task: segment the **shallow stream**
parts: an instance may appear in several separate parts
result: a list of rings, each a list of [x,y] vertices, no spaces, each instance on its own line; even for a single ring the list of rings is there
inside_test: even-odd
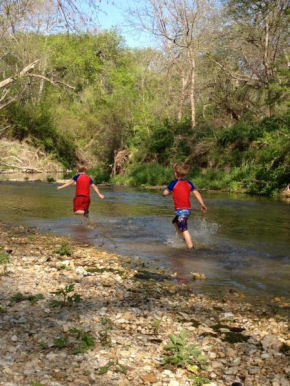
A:
[[[171,221],[174,215],[172,197],[162,198],[160,190],[150,190],[108,186],[99,188],[106,197],[102,201],[93,192],[89,222],[85,222],[83,218],[74,216],[72,211],[73,187],[60,191],[56,191],[56,185],[39,182],[0,182],[0,206],[3,222],[39,227],[41,231],[70,236],[81,242],[92,243],[100,247],[118,254],[142,258],[146,266],[162,266],[172,273],[177,272],[179,281],[191,284],[195,290],[205,293],[227,293],[232,290],[249,295],[253,298],[267,300],[276,296],[290,299],[290,203],[273,199],[223,193],[201,193],[208,208],[208,213],[203,215],[193,197],[193,214],[189,221],[189,228],[196,246],[194,251],[187,250],[185,244],[176,236]],[[190,281],[190,272],[202,272],[208,277],[206,281]]]

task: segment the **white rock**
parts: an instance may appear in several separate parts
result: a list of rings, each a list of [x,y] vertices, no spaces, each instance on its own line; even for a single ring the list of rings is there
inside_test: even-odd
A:
[[[223,364],[222,363],[217,361],[213,361],[211,364],[211,366],[213,369],[223,367]]]
[[[276,335],[266,335],[261,341],[264,351],[271,349],[277,350],[278,352],[282,345],[283,344]]]
[[[180,386],[180,383],[176,380],[171,380],[169,384],[169,386]]]
[[[226,319],[230,319],[234,317],[234,314],[230,312],[225,312],[227,313],[221,314],[220,319],[222,320]]]

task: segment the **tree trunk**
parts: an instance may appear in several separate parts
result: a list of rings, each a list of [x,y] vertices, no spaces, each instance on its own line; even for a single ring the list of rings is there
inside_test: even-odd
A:
[[[269,112],[269,116],[272,117],[273,113],[273,108],[271,99],[270,82],[271,77],[269,65],[269,23],[268,16],[266,16],[264,22],[265,22],[264,31],[265,35],[264,40],[264,49],[263,60],[265,71],[265,78],[267,91],[268,103]]]
[[[182,77],[181,81],[182,81],[181,91],[181,95],[179,103],[178,113],[177,118],[178,122],[181,122],[183,115],[183,107],[186,96],[187,78],[186,80],[184,72],[182,72],[181,77]]]
[[[191,70],[190,89],[190,93],[191,113],[191,125],[193,129],[195,128],[196,124],[195,105],[195,74],[196,76],[195,67],[195,57],[193,47],[189,47],[189,51],[188,52],[189,58],[191,65]]]

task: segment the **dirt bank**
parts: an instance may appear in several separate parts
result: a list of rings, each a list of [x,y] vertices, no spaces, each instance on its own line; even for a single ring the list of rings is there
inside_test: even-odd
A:
[[[50,173],[65,172],[64,167],[53,158],[53,155],[45,153],[41,148],[36,148],[24,141],[22,142],[2,138],[0,141],[0,173],[8,174],[9,173]]]

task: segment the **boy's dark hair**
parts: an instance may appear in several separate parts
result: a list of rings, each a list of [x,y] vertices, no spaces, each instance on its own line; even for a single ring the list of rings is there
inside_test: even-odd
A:
[[[178,179],[179,178],[185,178],[188,174],[190,170],[190,166],[185,163],[181,162],[182,163],[175,164],[174,167],[174,171]]]
[[[83,165],[77,165],[77,171],[80,173],[86,172],[86,167]]]

